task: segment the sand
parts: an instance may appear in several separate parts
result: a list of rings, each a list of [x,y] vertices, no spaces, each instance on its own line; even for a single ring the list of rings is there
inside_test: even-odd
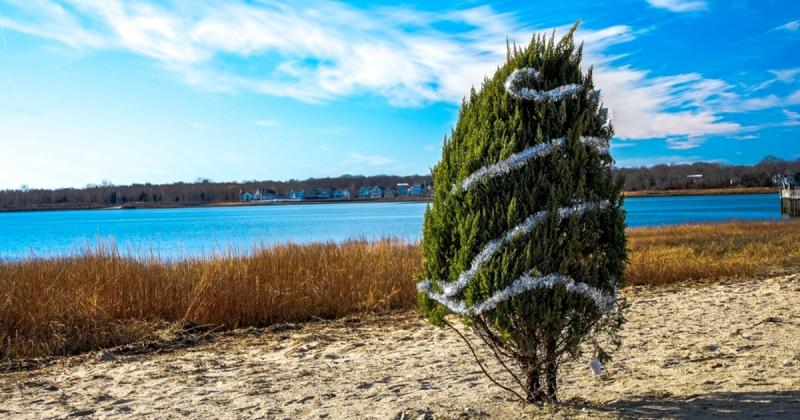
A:
[[[559,404],[543,407],[523,406],[485,379],[465,346],[453,332],[429,326],[413,312],[264,329],[250,329],[217,335],[199,344],[138,354],[111,351],[72,357],[30,371],[0,373],[0,417],[129,416],[159,418],[195,417],[232,418],[426,418],[490,417],[494,418],[655,417],[695,418],[713,416],[739,417],[800,418],[800,274],[758,280],[665,289],[632,288],[624,291],[631,304],[623,336],[625,344],[600,377],[592,374],[586,359],[563,365]]]

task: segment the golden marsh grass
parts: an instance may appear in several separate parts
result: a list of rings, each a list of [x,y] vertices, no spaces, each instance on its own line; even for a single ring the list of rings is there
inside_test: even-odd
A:
[[[33,260],[0,264],[0,359],[68,354],[122,344],[145,338],[166,323],[184,325],[208,325],[224,329],[308,320],[314,318],[334,318],[357,312],[376,312],[412,307],[416,301],[416,293],[411,278],[421,264],[418,246],[387,240],[373,243],[354,241],[341,244],[327,243],[303,245],[284,245],[261,249],[248,256],[224,256],[167,263],[154,259],[138,260],[121,257],[113,252],[102,252],[76,257]]]
[[[70,257],[0,263],[0,360],[71,354],[157,337],[158,332],[193,325],[224,329],[339,317],[354,313],[379,312],[412,308],[416,303],[415,277],[422,265],[418,245],[386,240],[377,242],[355,241],[338,244],[283,245],[256,250],[250,255],[231,255],[164,263],[154,258],[136,259],[124,258],[111,251],[103,251]],[[628,230],[630,253],[625,282],[635,285],[662,285],[682,281],[765,275],[777,269],[797,269],[800,265],[800,222],[771,223],[759,222],[635,229]]]
[[[765,275],[778,270],[794,270],[800,268],[800,221],[780,222],[739,222],[720,224],[708,224],[632,229],[628,230],[629,261],[625,271],[626,283],[630,285],[663,285],[688,280],[709,280],[731,277],[749,277]]]

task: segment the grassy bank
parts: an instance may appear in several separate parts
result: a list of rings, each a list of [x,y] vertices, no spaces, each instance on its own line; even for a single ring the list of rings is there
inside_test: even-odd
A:
[[[416,299],[413,277],[420,269],[421,260],[417,246],[394,241],[368,242],[357,241],[341,244],[286,245],[260,250],[249,256],[227,256],[206,260],[192,259],[174,263],[123,258],[110,252],[66,258],[0,263],[0,360],[75,353],[151,338],[166,327],[205,326],[223,329],[337,317],[360,312],[380,312],[414,307]],[[800,223],[733,223],[729,224],[637,229],[629,230],[630,262],[626,271],[626,281],[633,285],[666,284],[689,279],[714,279],[722,277],[762,275],[776,269],[794,269],[800,266]]]
[[[776,270],[791,270],[800,269],[800,221],[781,222],[759,222],[693,225],[653,228],[629,229],[628,236],[630,253],[625,275],[627,284],[636,285],[662,285],[687,280],[715,279],[725,277],[765,275]]]
[[[124,258],[109,252],[70,258],[35,260],[0,265],[0,359],[73,353],[115,345],[146,338],[167,323],[230,328],[309,320],[315,317],[332,318],[356,312],[388,310],[411,307],[417,299],[410,277],[421,263],[417,246],[393,241],[383,241],[378,243],[354,242],[340,244],[287,245],[260,250],[247,257],[236,256],[220,257],[210,260],[190,260],[169,264],[154,260],[140,261]]]
[[[729,195],[752,194],[760,194],[777,193],[779,189],[776,187],[732,187],[728,188],[705,188],[689,189],[667,190],[648,190],[626,191],[623,193],[625,197],[648,197],[671,196],[684,196],[707,195]]]

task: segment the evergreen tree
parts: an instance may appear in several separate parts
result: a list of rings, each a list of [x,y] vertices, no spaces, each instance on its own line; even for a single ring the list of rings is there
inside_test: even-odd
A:
[[[421,307],[433,323],[445,323],[444,314],[453,313],[462,316],[501,361],[510,359],[517,363],[525,378],[520,378],[512,369],[506,368],[525,392],[527,402],[556,400],[558,365],[566,356],[579,356],[584,345],[591,345],[599,361],[609,359],[605,344],[620,345],[616,333],[623,321],[621,302],[616,302],[616,290],[621,284],[626,253],[624,212],[621,199],[622,179],[613,177],[608,142],[613,134],[607,109],[602,106],[600,93],[593,86],[591,69],[584,75],[580,67],[582,47],[576,47],[572,38],[577,24],[557,43],[553,37],[534,36],[527,48],[510,47],[506,63],[462,104],[456,126],[444,142],[441,161],[433,168],[434,201],[425,214],[423,242],[424,278],[419,284]]]

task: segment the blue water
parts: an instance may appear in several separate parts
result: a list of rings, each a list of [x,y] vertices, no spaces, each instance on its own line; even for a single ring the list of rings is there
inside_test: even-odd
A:
[[[28,256],[41,256],[78,252],[99,243],[114,242],[122,252],[138,254],[153,252],[163,258],[208,255],[231,249],[245,252],[254,246],[289,242],[340,241],[352,238],[378,239],[384,237],[396,237],[410,242],[420,238],[425,203],[349,203],[333,204],[161,209],[61,211],[0,213],[0,259],[15,259]],[[628,198],[625,202],[628,225],[632,227],[737,220],[782,220],[777,194],[750,195]]]

